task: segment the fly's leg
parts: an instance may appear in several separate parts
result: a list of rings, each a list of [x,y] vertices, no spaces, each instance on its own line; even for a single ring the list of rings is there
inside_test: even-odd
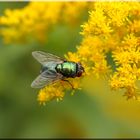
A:
[[[71,83],[69,83],[71,82],[65,79],[62,79],[62,81],[64,81],[68,83],[74,91],[74,89],[75,89]]]

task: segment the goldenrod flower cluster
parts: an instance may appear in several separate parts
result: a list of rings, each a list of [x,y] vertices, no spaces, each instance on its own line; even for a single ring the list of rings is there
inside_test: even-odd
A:
[[[63,81],[60,80],[60,81],[53,84],[45,87],[39,91],[38,98],[39,103],[42,104],[46,104],[44,103],[53,99],[56,99],[58,101],[62,100],[65,94],[66,89],[67,90],[69,90],[74,89],[71,91],[71,95],[73,95],[75,91],[75,89],[80,89],[81,85],[80,83],[80,79],[78,78],[74,78],[76,79],[69,79],[68,78],[69,82]]]
[[[88,22],[82,25],[83,30],[81,33],[83,36],[83,40],[80,46],[77,47],[77,52],[72,54],[71,53],[67,54],[73,57],[74,56],[77,60],[82,62],[86,69],[86,73],[94,75],[98,77],[102,76],[107,77],[111,87],[114,90],[125,89],[125,95],[128,99],[130,98],[139,99],[139,93],[138,82],[140,78],[140,23],[139,25],[140,19],[140,3],[136,2],[132,3],[133,2],[116,2],[118,3],[113,2],[109,3],[105,2],[103,3],[95,3],[93,10],[89,12],[89,17]],[[109,63],[108,56],[111,56],[112,62],[115,64],[113,65]]]
[[[77,46],[77,52],[68,52],[65,56],[68,60],[76,62],[81,62],[85,69],[84,75],[80,78],[74,78],[68,79],[71,83],[75,89],[81,88],[81,79],[88,75],[93,75],[100,79],[102,77],[107,79],[112,90],[125,89],[124,94],[128,99],[130,98],[139,99],[139,94],[140,64],[140,2],[95,2],[90,5],[89,6],[86,2],[78,3],[76,7],[73,7],[71,2],[63,3],[37,3],[33,2],[21,10],[5,10],[5,16],[0,17],[0,24],[4,26],[1,29],[0,33],[4,38],[5,42],[9,43],[14,40],[22,40],[26,37],[33,36],[40,40],[43,40],[45,35],[44,34],[48,31],[50,27],[62,19],[66,22],[76,21],[79,16],[82,16],[80,11],[81,11],[85,8],[90,7],[89,16],[88,21],[82,25],[81,24],[82,30],[80,33],[83,37],[83,39],[79,46]],[[40,90],[38,97],[39,102],[43,103],[52,99],[62,100],[64,96],[66,90],[71,89],[71,85],[63,80],[52,85],[50,85]],[[68,18],[70,15],[74,20],[70,21]]]
[[[3,38],[5,43],[11,43],[13,42],[24,43],[27,41],[37,40],[41,42],[42,42],[47,39],[46,38],[46,33],[57,23],[61,21],[61,22],[65,22],[73,25],[77,22],[79,17],[80,19],[80,15],[82,12],[87,6],[87,2],[81,2],[83,3],[75,2],[30,2],[28,5],[21,9],[16,9],[14,10],[10,9],[6,9],[4,15],[0,17],[0,26],[1,26],[0,30],[0,34]],[[71,15],[71,18],[67,18],[70,17]]]
[[[91,11],[89,13],[89,17],[88,22],[82,25],[83,29],[81,33],[83,37],[81,44],[77,48],[77,52],[74,53],[70,52],[65,56],[69,60],[77,62],[81,62],[85,69],[85,75],[94,75],[98,78],[104,77],[108,80],[110,85],[113,90],[126,89],[124,94],[128,99],[130,98],[139,99],[138,86],[138,82],[140,78],[140,20],[140,3],[136,2],[132,3],[133,2],[116,2],[118,3],[112,2],[110,3],[106,2],[100,3],[96,2],[93,6]],[[114,64],[110,64],[108,59],[109,55]],[[74,80],[74,83],[77,82],[77,80]],[[47,90],[46,94],[49,92]]]

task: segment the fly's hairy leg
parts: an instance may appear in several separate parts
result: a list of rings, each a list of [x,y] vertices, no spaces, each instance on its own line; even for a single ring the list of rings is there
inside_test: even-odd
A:
[[[62,81],[64,81],[68,83],[74,91],[74,89],[75,89],[71,83],[71,82],[65,79],[62,79]]]

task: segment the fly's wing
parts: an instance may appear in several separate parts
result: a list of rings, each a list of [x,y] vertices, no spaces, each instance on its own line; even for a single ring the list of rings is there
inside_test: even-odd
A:
[[[65,61],[61,58],[57,56],[53,55],[49,53],[47,53],[40,51],[35,51],[33,52],[32,53],[33,57],[40,63],[44,66],[48,68],[49,69],[47,69],[43,72],[32,82],[31,87],[34,88],[41,88],[55,82],[59,80],[64,76],[60,74],[55,71],[55,68],[56,64],[64,62]]]
[[[60,74],[55,72],[56,71],[49,70],[47,70],[43,72],[32,82],[31,87],[34,88],[43,88],[43,87],[55,82],[61,79],[62,79],[63,75]]]
[[[32,53],[33,57],[40,63],[43,65],[46,65],[48,61],[49,62],[54,61],[54,62],[59,63],[63,62],[65,60],[61,58],[52,54],[43,52],[41,51],[35,51],[33,52]]]

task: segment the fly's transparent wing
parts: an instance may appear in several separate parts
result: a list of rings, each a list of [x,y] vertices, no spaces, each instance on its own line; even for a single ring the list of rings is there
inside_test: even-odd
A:
[[[62,79],[63,76],[61,74],[54,72],[56,71],[49,70],[47,70],[43,72],[32,82],[31,87],[34,88],[41,88],[55,82],[61,79]]]
[[[65,60],[61,58],[52,54],[43,52],[41,51],[35,51],[33,52],[32,53],[33,57],[40,63],[43,65],[46,65],[48,61],[49,62],[54,61],[54,62],[59,63],[61,63]]]

